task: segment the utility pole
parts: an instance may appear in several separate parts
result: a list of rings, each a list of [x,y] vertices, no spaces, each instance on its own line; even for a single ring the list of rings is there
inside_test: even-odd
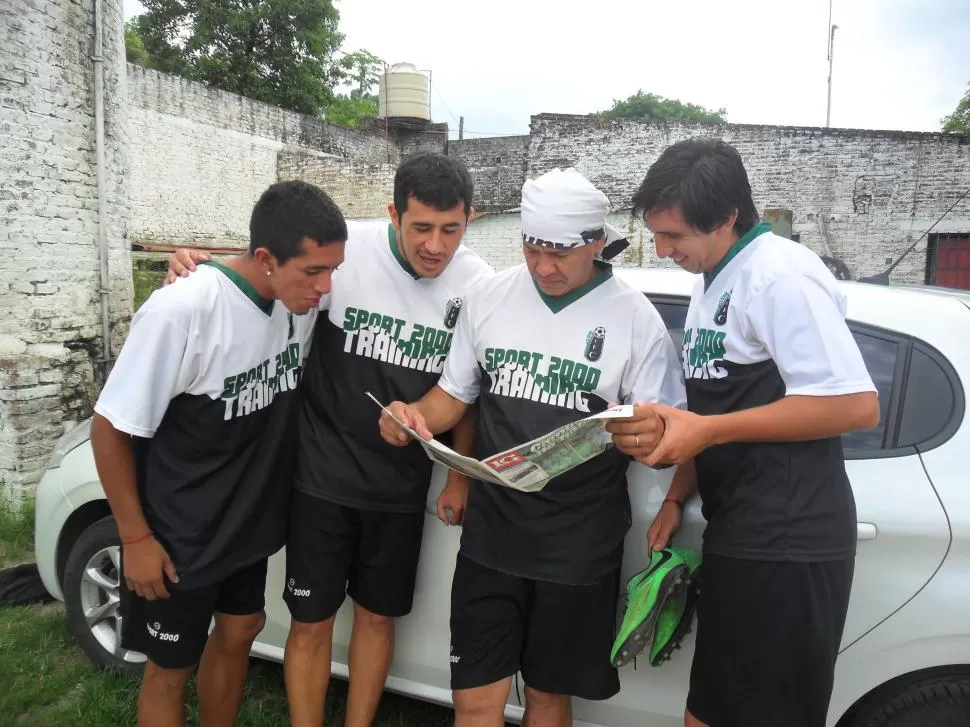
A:
[[[458,138],[459,140],[463,140],[464,117],[460,115],[459,120],[459,134]]]
[[[834,39],[835,31],[838,26],[832,24],[832,0],[829,1],[829,31],[827,59],[829,64],[827,101],[826,116],[826,127],[830,127],[831,106],[832,76],[834,53]]]

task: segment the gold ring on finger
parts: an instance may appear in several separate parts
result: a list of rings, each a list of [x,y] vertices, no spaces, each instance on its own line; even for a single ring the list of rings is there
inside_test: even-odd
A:
[[[639,442],[638,435],[636,434],[634,435],[635,439],[635,444],[636,448],[639,448]]]

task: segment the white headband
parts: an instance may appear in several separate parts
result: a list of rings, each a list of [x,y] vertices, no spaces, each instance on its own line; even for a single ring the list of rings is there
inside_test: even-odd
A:
[[[609,199],[573,167],[564,170],[556,168],[533,180],[527,180],[522,188],[521,221],[524,242],[552,248],[569,249],[592,243],[605,235],[607,243],[600,256],[605,260],[610,259],[629,246],[629,242],[614,228],[605,221],[610,208]]]

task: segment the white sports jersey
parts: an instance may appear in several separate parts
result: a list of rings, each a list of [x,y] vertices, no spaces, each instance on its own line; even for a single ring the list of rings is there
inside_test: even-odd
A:
[[[685,396],[677,354],[660,315],[643,294],[613,277],[609,265],[600,264],[595,278],[580,289],[556,298],[540,293],[524,264],[498,273],[469,292],[440,384],[446,392],[465,403],[479,402],[475,455],[481,459],[604,409],[611,403],[657,402],[684,408]],[[623,539],[630,524],[630,504],[625,480],[630,458],[613,448],[552,480],[540,493],[522,493],[486,483],[473,483],[464,520],[461,553],[487,567],[528,578],[567,583],[595,583],[619,566]]]
[[[301,454],[295,486],[303,491],[335,503],[368,510],[420,512],[424,507],[431,476],[431,462],[417,443],[401,448],[384,443],[376,423],[379,411],[366,394],[369,390],[382,402],[417,400],[436,384],[452,343],[454,326],[462,313],[465,291],[481,278],[493,274],[487,263],[462,244],[444,271],[436,278],[419,278],[400,254],[392,227],[386,221],[348,222],[349,237],[344,261],[333,275],[332,292],[319,306],[328,313],[321,316],[314,334],[313,350],[308,358],[300,429]]]
[[[702,414],[719,414],[765,405],[789,395],[827,396],[876,391],[859,350],[845,322],[846,301],[834,278],[816,254],[801,245],[771,233],[763,222],[738,241],[719,265],[696,283],[685,323],[683,346],[683,364],[690,410]],[[855,508],[845,471],[840,437],[809,442],[736,443],[712,447],[697,457],[698,483],[708,524],[705,534],[705,551],[718,555],[765,559],[820,559],[844,557],[855,550]]]
[[[293,317],[281,303],[265,300],[236,271],[216,263],[207,263],[194,274],[153,292],[133,318],[129,334],[94,409],[117,429],[135,437],[139,493],[148,524],[173,559],[183,585],[195,587],[218,581],[235,570],[279,550],[283,543],[290,476],[286,475],[294,454],[294,399],[301,375],[304,345],[318,312]]]

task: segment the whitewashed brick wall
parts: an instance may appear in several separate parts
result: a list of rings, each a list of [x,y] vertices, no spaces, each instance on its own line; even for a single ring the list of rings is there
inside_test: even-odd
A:
[[[633,193],[649,167],[668,145],[693,136],[710,135],[721,137],[736,147],[745,161],[758,210],[777,207],[792,209],[794,216],[793,231],[801,234],[801,241],[820,254],[835,255],[845,263],[854,278],[880,272],[939,218],[970,186],[970,137],[927,133],[733,125],[714,126],[623,121],[597,121],[594,117],[542,114],[532,118],[532,136],[526,173],[532,178],[556,166],[574,165],[609,195],[615,207],[628,206]],[[926,239],[894,270],[893,282],[924,283],[926,259]],[[970,199],[963,200],[934,232],[970,232]]]
[[[4,0],[0,5],[0,311],[0,474],[6,493],[18,497],[35,482],[64,423],[90,415],[94,387],[92,357],[86,350],[65,347],[65,342],[88,347],[100,357],[99,262],[95,243],[98,229],[93,90],[94,0]],[[106,139],[109,263],[113,276],[110,287],[110,308],[116,347],[124,335],[131,308],[131,257],[127,237],[128,199],[124,176],[127,160],[127,128],[121,0],[104,0],[105,135]]]
[[[617,211],[609,219],[630,234],[632,247],[616,262],[621,265],[671,265],[655,258],[651,237],[628,214],[630,198],[652,162],[670,143],[696,135],[719,135],[737,147],[746,161],[758,209],[786,207],[794,212],[794,231],[815,251],[840,257],[855,278],[880,272],[970,186],[970,137],[915,133],[731,125],[717,126],[596,120],[593,116],[534,115],[529,136],[447,142],[443,129],[397,130],[386,140],[379,123],[357,132],[123,62],[121,0],[105,0],[106,121],[111,313],[115,352],[125,332],[131,308],[131,242],[244,246],[251,206],[267,185],[279,179],[301,177],[326,188],[351,218],[383,217],[392,198],[394,170],[403,155],[420,148],[442,148],[467,162],[476,182],[476,209],[491,213],[472,222],[465,241],[498,270],[522,261],[517,208],[522,182],[556,166],[576,166],[607,193]],[[98,387],[88,350],[99,351],[97,216],[93,118],[93,0],[0,0],[0,289],[0,333],[0,475],[9,491],[20,492],[35,480],[64,421],[86,417]],[[923,282],[925,271],[925,239],[892,276],[895,282]],[[970,203],[967,199],[934,231],[970,233]]]
[[[485,259],[497,271],[523,262],[520,217],[518,213],[490,213],[471,222],[464,238],[465,244]],[[630,267],[676,267],[671,261],[657,259],[649,234],[641,223],[633,219],[628,211],[620,211],[609,214],[606,220],[619,231],[627,235],[630,245],[625,251],[611,261],[614,265]]]
[[[475,184],[475,208],[480,211],[499,212],[518,207],[520,203],[521,189],[525,176],[530,136],[512,136],[506,137],[468,139],[449,142],[448,153],[462,159],[469,169]]]
[[[397,148],[375,135],[359,134],[306,115],[298,114],[177,77],[128,64],[128,77],[131,118],[132,161],[131,165],[132,237],[135,242],[183,245],[242,246],[248,243],[248,225],[252,206],[269,184],[289,176],[278,168],[277,155],[289,148],[288,160],[298,148],[373,165],[399,160]]]
[[[327,192],[341,209],[346,217],[355,219],[379,217],[386,217],[388,204],[393,200],[393,183],[396,166],[392,164],[345,159],[328,154],[293,148],[287,148],[280,152],[278,158],[278,174],[280,179],[300,179],[318,186]]]

